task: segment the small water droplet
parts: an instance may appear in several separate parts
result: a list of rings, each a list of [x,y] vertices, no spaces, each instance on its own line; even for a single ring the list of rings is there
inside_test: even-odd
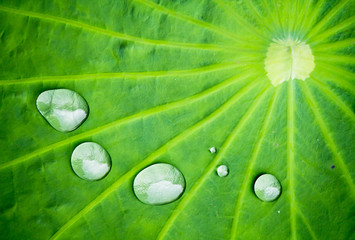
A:
[[[178,199],[182,194],[185,188],[185,180],[183,174],[175,167],[169,164],[163,163],[158,163],[147,167],[139,172],[135,178],[133,184],[133,189],[136,196],[140,201],[146,204],[153,205],[160,205],[170,203]]]
[[[319,138],[317,138],[317,142],[319,142]]]
[[[277,213],[280,214],[280,210],[278,210]]]
[[[212,147],[209,149],[210,153],[216,153],[216,151],[217,151],[215,147]]]
[[[53,90],[48,90],[41,93],[38,97],[36,103],[37,108],[41,114],[47,121],[52,127],[59,131],[64,132],[69,132],[74,130],[79,127],[82,123],[87,117],[89,109],[88,105],[84,98],[77,93],[71,90],[67,89],[57,89]]]
[[[219,177],[225,177],[229,174],[229,170],[227,166],[225,165],[220,165],[217,169],[217,173]]]
[[[264,174],[260,176],[259,176],[255,182],[254,187],[254,191],[257,197],[263,201],[272,201],[274,200],[280,195],[281,191],[281,186],[279,182],[276,177],[270,174]]]
[[[76,175],[83,179],[92,181],[101,179],[107,175],[111,168],[111,159],[109,155],[105,149],[97,143],[91,142],[86,142],[77,146],[74,150],[71,157],[71,164],[74,171]]]

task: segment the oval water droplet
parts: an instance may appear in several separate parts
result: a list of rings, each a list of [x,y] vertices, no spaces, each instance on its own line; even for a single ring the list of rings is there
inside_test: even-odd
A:
[[[160,205],[169,203],[174,201],[178,199],[182,194],[185,188],[185,180],[183,174],[175,167],[169,164],[163,163],[158,163],[147,167],[139,172],[135,178],[133,184],[133,189],[136,196],[140,201],[146,204],[153,205]]]
[[[215,147],[211,147],[209,150],[210,154],[211,152],[212,154],[217,152],[217,151]]]
[[[59,131],[64,132],[69,132],[74,130],[80,126],[87,117],[89,109],[88,105],[84,98],[77,93],[71,90],[67,89],[56,89],[54,90],[48,90],[41,93],[38,97],[36,101],[36,106],[40,113],[47,121],[52,127]]]
[[[220,165],[217,169],[217,173],[219,177],[225,177],[229,174],[229,170],[227,166],[225,165]]]
[[[270,174],[264,174],[260,176],[259,176],[255,182],[254,187],[254,191],[257,197],[263,201],[272,201],[276,199],[280,195],[281,191],[281,186],[279,182],[276,177]]]
[[[86,142],[77,146],[74,150],[71,157],[71,162],[72,168],[77,176],[83,179],[92,181],[101,179],[107,175],[111,168],[111,159],[109,155],[105,149],[97,143],[91,142]]]

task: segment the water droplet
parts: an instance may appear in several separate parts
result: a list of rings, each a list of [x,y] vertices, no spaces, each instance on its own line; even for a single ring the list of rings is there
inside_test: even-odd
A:
[[[77,93],[71,90],[67,89],[57,89],[53,90],[48,90],[41,93],[38,97],[36,103],[37,108],[41,114],[48,122],[52,127],[59,131],[64,132],[69,132],[74,130],[79,127],[82,123],[87,117],[89,109],[88,105],[84,98]]]
[[[109,155],[105,149],[97,143],[91,142],[86,142],[77,146],[74,150],[71,157],[71,164],[73,169],[77,176],[83,179],[88,180],[99,180],[107,175],[111,168],[111,159]]]
[[[278,210],[277,213],[280,214],[280,210]]]
[[[215,147],[212,147],[209,149],[210,153],[216,153],[216,151],[217,151]]]
[[[258,198],[262,200],[263,201],[272,201],[274,200],[280,195],[281,191],[281,186],[279,182],[276,177],[270,174],[264,174],[260,176],[259,176],[255,182],[254,187],[254,191]]]
[[[185,180],[183,174],[175,167],[169,164],[163,163],[158,163],[147,167],[138,173],[134,180],[133,185],[134,192],[137,198],[142,202],[146,204],[153,205],[160,205],[169,203],[174,201],[178,199],[182,194],[185,188]]]
[[[225,177],[229,174],[229,170],[227,166],[225,165],[220,165],[217,169],[217,173],[219,177]]]

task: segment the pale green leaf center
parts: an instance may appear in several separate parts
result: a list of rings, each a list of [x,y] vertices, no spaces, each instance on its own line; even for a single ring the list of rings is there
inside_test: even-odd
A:
[[[288,38],[281,40],[274,40],[270,45],[267,52],[265,62],[265,68],[268,77],[273,85],[276,86],[286,81],[296,79],[304,80],[309,77],[315,66],[314,61],[314,57],[311,50],[310,46],[298,40]]]

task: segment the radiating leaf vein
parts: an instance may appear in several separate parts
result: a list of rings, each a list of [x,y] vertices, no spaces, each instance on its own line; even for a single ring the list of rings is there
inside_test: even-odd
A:
[[[173,224],[182,211],[191,201],[198,191],[208,178],[213,171],[214,173],[216,167],[224,157],[225,153],[230,147],[232,143],[238,135],[239,132],[244,126],[249,119],[257,109],[259,105],[261,105],[263,98],[266,94],[269,87],[263,89],[243,116],[241,120],[237,124],[231,132],[223,144],[220,151],[213,160],[201,176],[195,183],[190,190],[191,191],[186,192],[184,197],[171,215],[168,220],[164,226],[161,230],[157,238],[158,240],[162,240],[166,235]]]

